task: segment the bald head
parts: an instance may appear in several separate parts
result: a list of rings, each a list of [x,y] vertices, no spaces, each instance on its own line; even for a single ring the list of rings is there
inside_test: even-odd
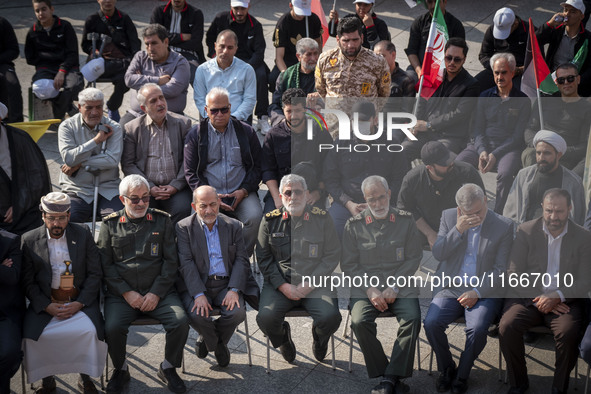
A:
[[[212,229],[217,219],[219,213],[220,201],[216,189],[207,185],[203,185],[194,190],[193,195],[193,203],[191,204],[201,221],[207,225],[210,230]]]

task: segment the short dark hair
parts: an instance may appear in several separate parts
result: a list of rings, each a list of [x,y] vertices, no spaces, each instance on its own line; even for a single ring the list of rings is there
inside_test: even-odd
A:
[[[561,64],[556,68],[556,71],[560,69],[569,70],[571,69],[574,70],[575,75],[578,76],[579,74],[577,66],[574,63],[570,62],[566,62]]]
[[[453,46],[462,48],[464,56],[467,56],[468,51],[468,47],[466,41],[463,39],[459,37],[451,37],[447,42],[445,46],[444,51],[446,52],[450,46]]]
[[[149,37],[150,36],[157,35],[160,40],[164,42],[164,39],[168,38],[168,33],[165,27],[159,24],[149,24],[143,31],[143,38]]]
[[[558,188],[553,188],[549,189],[544,192],[542,202],[546,200],[546,198],[551,199],[555,197],[563,197],[565,198],[567,202],[567,206],[570,207],[571,205],[571,198],[570,193],[566,190]]]
[[[363,25],[360,19],[356,16],[348,16],[341,19],[338,24],[337,29],[337,36],[341,37],[345,33],[352,33],[356,31],[358,32],[360,36],[363,34]]]
[[[283,93],[281,98],[282,106],[296,104],[300,104],[304,105],[305,101],[306,95],[305,91],[299,88],[289,88]]]
[[[394,44],[391,41],[387,40],[383,40],[374,45],[374,49],[383,47],[384,49],[390,53],[396,52],[396,48]]]
[[[32,0],[32,2],[33,4],[38,3],[45,3],[50,9],[52,6],[51,0]]]

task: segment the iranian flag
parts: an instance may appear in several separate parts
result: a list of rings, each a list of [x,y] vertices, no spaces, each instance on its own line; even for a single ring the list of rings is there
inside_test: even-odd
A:
[[[320,0],[311,0],[311,9],[312,13],[316,14],[320,20],[322,27],[322,37],[323,45],[325,45],[329,37],[329,32],[328,25],[326,21],[326,16],[322,7]]]
[[[447,27],[439,4],[441,0],[437,0],[435,7],[424,57],[422,65],[422,76],[419,82],[419,96],[425,98],[430,98],[443,81],[444,75],[444,64],[445,46],[449,38]]]
[[[538,90],[542,86],[546,87],[546,91],[552,84],[556,88],[551,76],[550,71],[544,59],[540,50],[532,21],[530,17],[529,22],[529,30],[526,54],[524,64],[524,72],[522,78],[521,89],[528,97],[538,97]]]

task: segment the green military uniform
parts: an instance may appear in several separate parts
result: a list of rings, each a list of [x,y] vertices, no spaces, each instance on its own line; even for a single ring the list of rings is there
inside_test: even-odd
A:
[[[121,369],[125,360],[127,335],[129,325],[144,313],[131,307],[125,300],[122,294],[129,291],[135,291],[143,295],[151,292],[161,298],[154,310],[145,314],[160,321],[166,331],[165,359],[177,368],[181,366],[183,348],[186,342],[189,328],[184,309],[174,286],[177,277],[178,259],[173,227],[168,213],[150,208],[143,218],[132,219],[126,214],[124,209],[105,217],[101,226],[98,244],[100,251],[105,283],[107,288],[104,307],[106,340],[109,348],[109,353],[116,369]]]
[[[304,299],[296,301],[289,299],[277,289],[284,283],[295,285],[300,284],[303,276],[330,276],[337,266],[340,258],[340,244],[332,220],[325,210],[307,205],[301,217],[292,217],[283,207],[266,214],[260,225],[256,251],[257,261],[264,277],[264,281],[257,318],[257,322],[263,333],[269,337],[274,347],[281,346],[283,339],[282,323],[287,312],[295,307],[304,307],[313,318],[313,331],[320,344],[326,344],[332,335],[338,328],[342,318],[338,308],[338,302],[329,288],[316,288]]]
[[[379,279],[379,284],[373,283],[381,292],[389,285],[399,293],[394,303],[388,305],[390,311],[396,316],[399,323],[399,329],[389,362],[377,337],[375,320],[379,313],[367,296],[366,291],[371,287],[368,283],[363,286],[351,289],[351,314],[352,328],[357,338],[364,356],[369,377],[372,378],[380,376],[405,378],[412,374],[416,340],[419,334],[421,313],[417,297],[419,289],[387,282],[388,276],[399,278],[412,276],[416,273],[422,256],[422,251],[414,219],[410,213],[392,208],[384,220],[376,220],[368,209],[349,219],[345,226],[343,241],[343,254],[341,265],[344,274],[353,277],[374,276]]]

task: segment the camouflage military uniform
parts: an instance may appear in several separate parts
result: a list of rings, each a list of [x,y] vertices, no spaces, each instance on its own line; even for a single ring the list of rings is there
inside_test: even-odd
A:
[[[124,209],[108,216],[103,219],[98,242],[106,287],[104,314],[106,339],[115,369],[120,369],[125,361],[127,333],[129,325],[144,313],[131,307],[123,297],[123,293],[134,290],[142,295],[152,293],[161,298],[155,309],[144,314],[160,321],[166,331],[165,359],[177,368],[181,366],[183,348],[188,335],[188,322],[182,304],[174,286],[178,273],[178,258],[172,224],[168,213],[150,207],[143,218],[132,219],[126,214]]]
[[[307,206],[302,216],[292,218],[285,208],[277,209],[265,215],[260,226],[256,251],[257,261],[264,277],[264,282],[260,300],[260,306],[257,322],[262,331],[269,337],[274,347],[281,346],[283,338],[283,330],[282,323],[287,312],[295,307],[304,307],[314,320],[313,331],[319,342],[325,344],[340,325],[341,318],[335,293],[326,288],[316,288],[306,298],[296,301],[289,299],[277,289],[286,282],[297,286],[302,280],[302,276],[309,275],[315,277],[330,276],[338,264],[340,257],[340,244],[333,223],[327,212],[316,207]]]
[[[344,273],[352,277],[374,276],[379,278],[378,290],[382,291],[389,285],[395,285],[386,281],[387,277],[407,277],[416,274],[422,255],[422,251],[415,223],[411,213],[390,207],[388,218],[381,220],[375,219],[368,208],[347,221],[343,238],[343,250],[341,266]],[[381,376],[404,378],[412,374],[416,340],[419,334],[421,313],[417,297],[419,289],[409,286],[393,286],[394,290],[399,292],[394,303],[388,305],[389,309],[397,318],[399,325],[398,333],[389,362],[379,341],[376,336],[375,320],[379,312],[367,297],[369,284],[351,289],[351,316],[352,328],[358,340],[365,359],[369,378]]]
[[[361,48],[361,50],[355,59],[351,61],[342,54],[338,47],[322,54],[319,60],[315,71],[316,89],[322,97],[389,97],[391,76],[388,64],[384,58],[365,48]]]

